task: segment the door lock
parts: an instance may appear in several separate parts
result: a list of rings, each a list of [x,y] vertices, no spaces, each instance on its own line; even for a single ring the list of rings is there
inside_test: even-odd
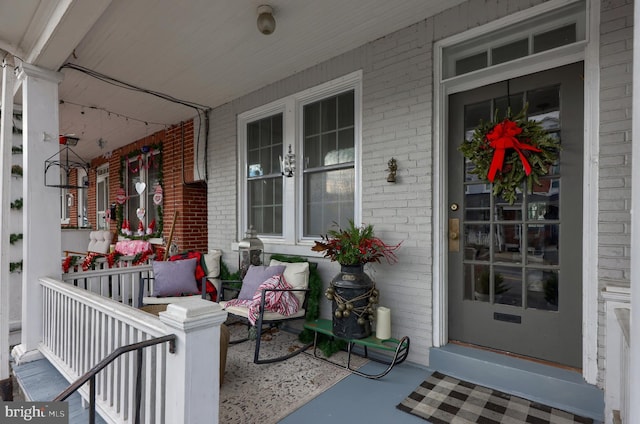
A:
[[[448,223],[449,245],[449,252],[459,252],[460,248],[459,237],[459,232],[460,230],[459,225],[460,220],[457,218],[450,218]]]
[[[456,203],[452,203],[450,206],[450,210],[453,211],[457,211],[459,209],[459,205]]]

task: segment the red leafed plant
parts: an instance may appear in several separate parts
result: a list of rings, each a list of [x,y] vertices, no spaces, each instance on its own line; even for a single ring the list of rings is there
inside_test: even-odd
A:
[[[392,264],[398,261],[395,251],[400,247],[401,243],[394,245],[388,245],[374,235],[373,225],[368,225],[356,226],[352,220],[349,220],[349,228],[343,229],[334,223],[337,229],[333,230],[329,230],[327,235],[322,236],[322,241],[315,241],[315,245],[312,248],[313,251],[324,252],[324,256],[343,265],[360,265],[372,262],[380,263],[383,258],[387,260],[388,263]]]

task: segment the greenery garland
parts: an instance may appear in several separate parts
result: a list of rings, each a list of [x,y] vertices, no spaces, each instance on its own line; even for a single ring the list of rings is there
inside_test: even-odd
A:
[[[20,261],[14,262],[10,262],[9,265],[9,269],[10,273],[18,272],[19,273],[22,271],[23,267],[23,262],[21,259]]]
[[[11,209],[20,210],[23,208],[23,199],[22,197],[17,199],[9,205]]]
[[[23,169],[21,165],[12,165],[11,170],[11,174],[15,176],[23,176]]]
[[[525,179],[527,183],[527,190],[531,192],[534,184],[539,184],[541,176],[547,175],[551,166],[557,162],[561,148],[559,139],[555,138],[547,133],[540,123],[527,119],[526,114],[527,106],[513,118],[509,110],[505,119],[499,121],[497,109],[492,122],[481,121],[479,126],[475,128],[471,140],[462,144],[458,150],[476,166],[469,173],[476,175],[481,179],[493,183],[493,196],[501,196],[512,205],[517,198],[517,191],[522,189],[522,184]]]
[[[21,233],[11,233],[10,236],[10,244],[13,245],[20,240],[24,239],[23,238],[23,234]]]

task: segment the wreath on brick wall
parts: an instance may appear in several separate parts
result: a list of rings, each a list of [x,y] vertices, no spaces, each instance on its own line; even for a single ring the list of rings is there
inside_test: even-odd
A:
[[[502,120],[497,119],[497,110],[492,121],[488,122],[482,121],[474,130],[471,140],[464,142],[459,148],[463,155],[476,166],[468,172],[476,175],[482,180],[492,183],[492,192],[494,196],[501,196],[512,205],[517,198],[517,191],[522,189],[522,184],[526,179],[527,189],[530,193],[534,184],[539,184],[541,176],[547,175],[551,166],[557,162],[561,148],[559,139],[549,135],[539,122],[527,119],[526,107],[514,117],[508,116]]]

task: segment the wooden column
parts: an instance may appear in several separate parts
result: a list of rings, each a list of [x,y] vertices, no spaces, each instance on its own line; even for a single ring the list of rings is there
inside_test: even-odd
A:
[[[0,256],[0,397],[5,400],[12,400],[12,395],[9,362],[9,329],[10,311],[9,244],[10,231],[9,225],[11,182],[11,169],[13,133],[13,98],[15,79],[13,60],[4,60],[3,65],[2,94],[0,101],[1,106],[0,129]]]
[[[46,276],[59,279],[61,275],[61,240],[60,217],[57,209],[60,201],[58,188],[45,186],[44,171],[44,162],[59,152],[58,84],[62,79],[62,74],[23,63],[18,68],[18,79],[22,84],[23,127],[23,255],[22,290],[22,343],[14,348],[13,355],[18,363],[30,361],[41,357],[37,349],[42,336],[42,293],[39,278]],[[51,169],[47,175],[47,183],[52,184],[59,183],[59,169]]]
[[[632,100],[632,178],[631,234],[630,258],[631,266],[631,303],[630,336],[630,395],[629,399],[630,409],[630,416],[626,418],[629,423],[640,422],[640,4],[634,0],[633,54],[633,72],[632,79],[633,83]],[[605,358],[609,361],[616,361],[618,358]]]

